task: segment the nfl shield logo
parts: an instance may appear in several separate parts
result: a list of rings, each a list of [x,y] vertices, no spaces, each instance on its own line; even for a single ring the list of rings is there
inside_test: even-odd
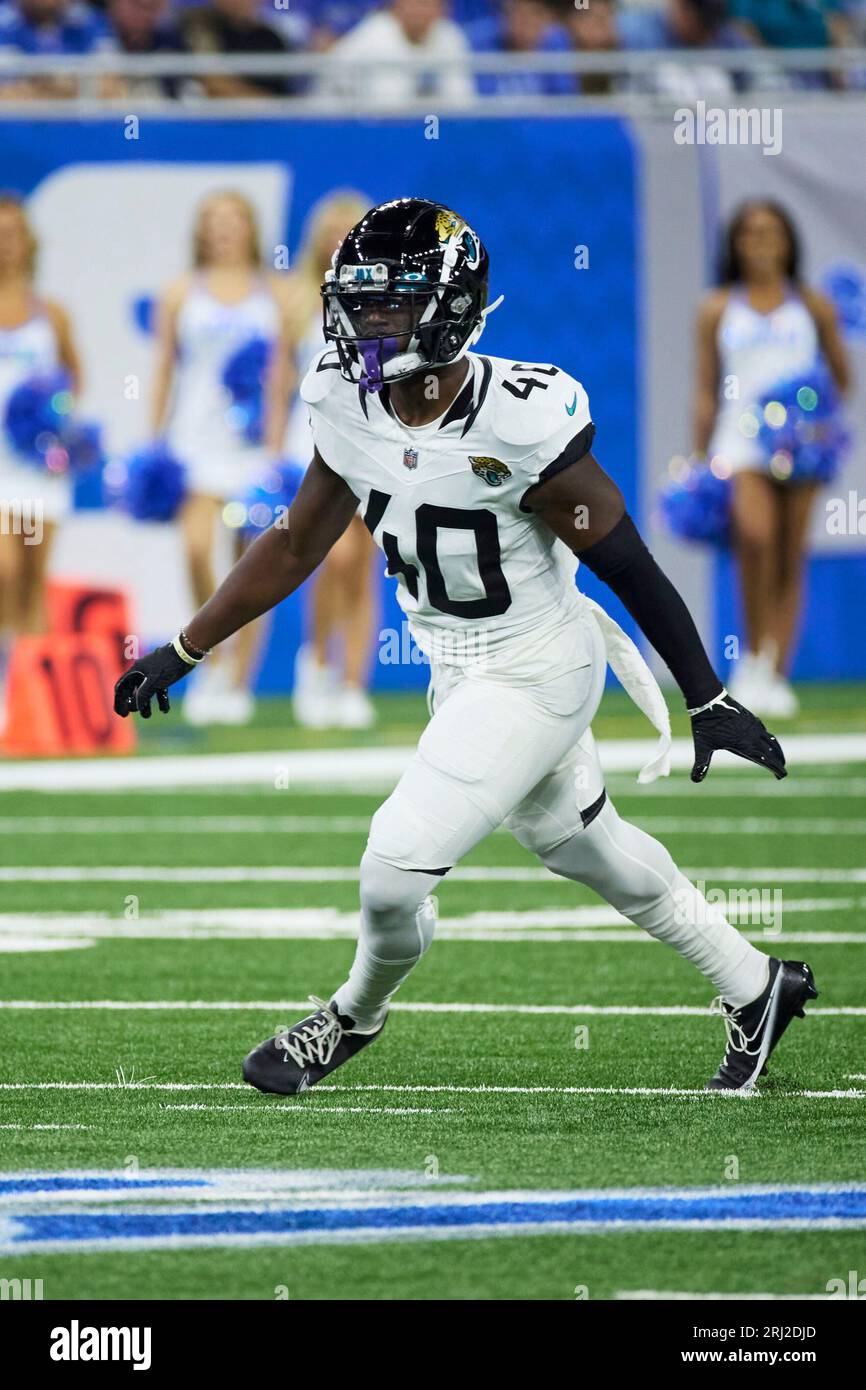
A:
[[[418,460],[418,454],[417,450],[408,447],[404,449],[403,458],[403,465],[408,469],[413,470],[417,468]]]

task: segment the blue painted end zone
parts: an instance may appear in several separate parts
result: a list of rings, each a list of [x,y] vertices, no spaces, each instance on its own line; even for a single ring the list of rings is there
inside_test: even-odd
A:
[[[27,1214],[12,1217],[16,1232],[8,1249],[20,1244],[55,1245],[136,1240],[183,1243],[184,1238],[219,1243],[222,1238],[326,1236],[381,1232],[383,1238],[410,1231],[452,1231],[458,1237],[461,1228],[490,1228],[492,1233],[573,1225],[603,1229],[619,1227],[714,1226],[724,1222],[760,1222],[768,1225],[834,1223],[862,1226],[866,1220],[866,1190],[790,1190],[690,1196],[653,1193],[556,1197],[550,1200],[500,1201],[494,1197],[477,1201],[344,1207],[221,1210],[122,1211]]]
[[[209,1185],[206,1179],[184,1178],[143,1179],[130,1177],[80,1176],[59,1175],[54,1177],[38,1176],[26,1176],[0,1179],[0,1195],[39,1193],[59,1193],[76,1191],[92,1191],[96,1193],[128,1191],[134,1193],[150,1189],[203,1188]]]

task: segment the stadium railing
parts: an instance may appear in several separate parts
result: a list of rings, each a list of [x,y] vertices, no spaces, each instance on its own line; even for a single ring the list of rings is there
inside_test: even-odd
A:
[[[538,93],[511,91],[454,98],[434,92],[393,103],[376,90],[381,77],[408,69],[435,76],[438,67],[422,55],[355,64],[324,54],[235,55],[170,53],[153,54],[29,55],[0,50],[0,86],[35,79],[67,79],[71,91],[64,97],[31,96],[22,101],[0,100],[0,119],[34,115],[67,118],[71,103],[79,114],[127,111],[132,96],[140,109],[194,110],[198,114],[256,115],[263,106],[271,113],[315,115],[395,112],[409,116],[470,110],[475,114],[556,114],[594,108],[669,109],[700,97],[707,70],[722,71],[737,79],[737,89],[726,93],[709,83],[705,95],[715,103],[729,100],[736,105],[762,97],[783,97],[787,105],[833,96],[834,100],[862,101],[866,95],[866,48],[618,51],[583,53],[471,53],[459,68],[467,77],[523,75],[610,78],[609,92]],[[287,96],[213,97],[204,92],[199,80],[208,77],[282,78],[297,83],[302,90]],[[174,97],[133,87],[121,97],[104,92],[106,77],[154,84],[170,78],[177,89]],[[689,92],[660,89],[660,72],[679,70],[695,84]]]

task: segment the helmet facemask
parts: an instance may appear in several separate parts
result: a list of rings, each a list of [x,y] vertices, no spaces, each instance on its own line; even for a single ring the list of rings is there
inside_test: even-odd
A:
[[[423,277],[398,273],[393,279],[385,263],[368,266],[341,266],[338,278],[334,271],[328,272],[322,291],[324,306],[324,336],[336,344],[344,377],[375,393],[390,383],[457,360],[469,347],[480,324],[472,296],[458,285],[426,285]]]

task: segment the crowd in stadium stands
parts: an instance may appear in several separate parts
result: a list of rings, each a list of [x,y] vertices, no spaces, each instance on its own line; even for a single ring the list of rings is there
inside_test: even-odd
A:
[[[314,52],[341,60],[317,79],[278,75],[212,76],[195,80],[194,90],[215,97],[290,95],[315,89],[339,97],[352,91],[351,72],[375,59],[394,59],[394,67],[377,69],[369,92],[378,103],[397,107],[408,99],[430,96],[449,101],[482,95],[542,95],[650,89],[686,99],[693,89],[704,94],[745,86],[748,79],[708,65],[686,70],[674,60],[677,50],[748,48],[818,48],[866,42],[866,0],[449,0],[268,0],[21,0],[0,0],[0,51],[37,55],[200,53],[235,55]],[[470,74],[465,60],[472,51],[510,53],[616,52],[667,49],[673,58],[658,63],[649,77],[612,72],[577,75],[533,70]],[[59,73],[41,77],[7,75],[0,78],[0,100],[66,96],[78,91],[73,79]],[[182,96],[190,88],[188,79],[100,78],[102,96],[152,93]],[[841,85],[847,80],[832,72],[823,77],[789,76],[793,85]],[[401,59],[412,54],[429,57],[432,67],[401,66]]]

